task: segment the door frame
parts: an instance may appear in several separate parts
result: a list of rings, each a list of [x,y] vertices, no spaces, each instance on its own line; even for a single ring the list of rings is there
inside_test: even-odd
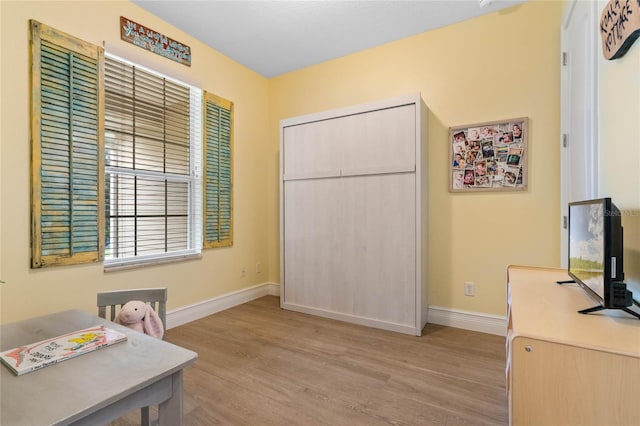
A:
[[[561,179],[560,186],[560,232],[561,236],[560,265],[566,268],[568,261],[567,257],[568,247],[568,204],[571,199],[570,179],[571,175],[570,161],[571,157],[570,148],[572,142],[569,134],[570,128],[571,107],[570,103],[571,85],[569,69],[571,65],[571,48],[568,33],[568,28],[574,15],[576,5],[579,0],[572,0],[565,10],[561,31],[561,98],[560,143],[560,173]],[[587,186],[590,196],[596,198],[598,179],[598,77],[598,58],[599,44],[597,38],[598,34],[597,30],[598,26],[597,20],[598,2],[594,1],[580,2],[587,5],[591,24],[586,40],[590,63],[592,68],[590,78],[586,85],[588,92],[586,96],[590,99],[591,107],[588,111],[588,122],[583,124],[588,127],[588,139],[583,142],[587,145],[586,149],[593,174],[585,177],[588,181]],[[565,142],[568,138],[569,146]]]

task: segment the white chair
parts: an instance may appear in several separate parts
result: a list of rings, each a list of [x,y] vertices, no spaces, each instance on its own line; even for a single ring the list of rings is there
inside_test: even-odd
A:
[[[97,293],[97,297],[98,315],[102,318],[114,321],[118,312],[126,302],[133,300],[137,300],[145,302],[151,306],[161,319],[164,328],[166,331],[166,312],[167,288],[146,288],[140,289],[121,290],[101,292]],[[149,406],[141,408],[141,424],[144,426],[150,426]]]

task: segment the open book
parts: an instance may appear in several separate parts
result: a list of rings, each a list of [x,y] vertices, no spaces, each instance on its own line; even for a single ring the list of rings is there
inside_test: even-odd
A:
[[[123,333],[101,326],[95,326],[31,344],[11,349],[0,353],[0,360],[18,376],[74,357],[104,347],[126,340],[127,336]]]

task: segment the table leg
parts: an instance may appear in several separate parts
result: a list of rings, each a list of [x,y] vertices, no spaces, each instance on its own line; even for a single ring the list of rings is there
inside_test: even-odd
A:
[[[172,396],[168,399],[159,405],[159,412],[158,416],[159,426],[181,426],[183,422],[183,372],[184,371],[180,370],[172,374]]]

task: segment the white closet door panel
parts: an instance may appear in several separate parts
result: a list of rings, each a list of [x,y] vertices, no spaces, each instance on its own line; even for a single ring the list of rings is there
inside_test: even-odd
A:
[[[416,312],[416,275],[415,174],[408,173],[402,174],[377,176],[377,175],[344,178],[344,243],[345,279],[349,289],[345,293],[349,306],[348,313],[355,315],[403,325],[415,326]]]
[[[284,277],[286,285],[284,296],[285,302],[306,306],[311,306],[322,309],[339,310],[344,308],[344,299],[342,295],[344,284],[341,262],[343,257],[342,236],[340,229],[341,203],[339,199],[342,189],[341,179],[319,179],[312,180],[288,181],[284,183],[284,254],[285,258]]]
[[[368,112],[341,118],[333,123],[340,129],[338,137],[339,147],[343,150],[342,175],[387,173],[394,170],[398,171],[415,170],[415,145],[416,141],[415,104],[396,107]]]
[[[292,179],[340,176],[341,160],[341,153],[337,146],[336,134],[338,130],[332,125],[332,121],[320,121],[283,128],[284,171],[283,179],[287,180]]]

